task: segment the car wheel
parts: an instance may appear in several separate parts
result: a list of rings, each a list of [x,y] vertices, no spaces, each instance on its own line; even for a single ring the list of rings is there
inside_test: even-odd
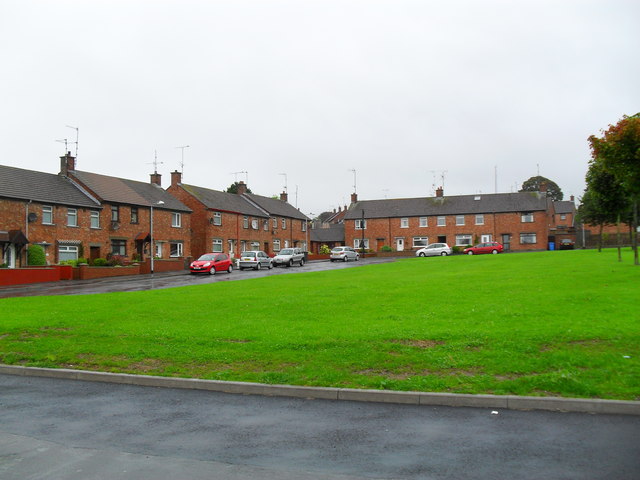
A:
[[[473,255],[474,253],[474,252],[470,250],[470,251],[467,252],[468,255]]]
[[[448,255],[447,252],[443,251],[442,253],[441,251],[441,256],[447,256]]]
[[[293,260],[294,259],[290,259],[288,263],[288,266],[291,267],[292,267],[294,263]]]
[[[209,274],[211,275],[215,275],[216,271],[214,266],[211,266],[210,271],[209,269]]]
[[[269,270],[273,268],[273,264],[270,262],[268,266],[268,268]]]
[[[355,260],[355,261],[359,261],[359,255],[356,255]]]
[[[261,265],[260,262],[258,262],[255,268],[256,270],[260,270],[261,269]]]
[[[227,271],[229,274],[232,273],[233,269],[233,266],[231,265],[230,264],[227,270]]]
[[[490,253],[494,254],[498,254],[498,251],[495,249]]]
[[[421,257],[426,257],[426,254],[423,252],[422,252],[418,255]]]
[[[300,267],[303,267],[305,263],[304,259],[301,259],[300,262]]]
[[[343,258],[343,261],[346,262],[348,261],[348,258],[346,254]]]

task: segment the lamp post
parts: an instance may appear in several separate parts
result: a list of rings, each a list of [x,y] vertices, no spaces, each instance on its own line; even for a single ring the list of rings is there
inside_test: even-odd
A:
[[[154,272],[154,256],[155,256],[153,228],[153,212],[154,202],[150,206],[150,255],[151,259],[150,268],[150,273],[153,274]],[[163,205],[164,201],[160,200],[160,201],[155,202],[155,205]]]
[[[364,243],[365,235],[365,217],[364,208],[362,211],[361,227],[362,233],[361,245],[362,257],[364,260],[365,256],[365,247]]]
[[[310,251],[309,240],[309,223],[306,219],[305,222],[306,226],[305,230],[306,236],[305,234],[306,251],[308,252]],[[313,218],[314,213],[309,213],[312,219]],[[311,225],[313,225],[313,220],[312,220]]]

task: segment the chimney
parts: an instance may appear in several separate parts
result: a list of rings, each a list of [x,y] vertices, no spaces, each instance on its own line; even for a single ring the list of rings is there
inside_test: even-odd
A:
[[[242,181],[240,181],[237,186],[237,194],[242,195],[247,193],[247,185]]]
[[[570,201],[573,202],[574,202],[575,198],[574,195],[571,195],[570,197]]]
[[[179,184],[181,184],[181,179],[182,173],[176,170],[172,172],[171,173],[171,186],[176,186]]]
[[[336,213],[336,209],[334,207],[333,211],[334,215]]]
[[[75,157],[71,156],[70,152],[66,152],[68,153],[64,156],[60,157],[60,174],[64,176],[68,176],[68,171],[75,171]]]
[[[443,197],[443,187],[441,186],[436,189],[436,197]]]
[[[280,195],[280,200],[286,202],[288,202],[288,195],[287,193],[283,191]]]
[[[155,184],[159,186],[161,186],[161,176],[163,175],[156,173],[158,172],[153,172],[155,173],[150,174],[150,180],[151,184]]]
[[[351,194],[351,203],[356,203],[358,200],[357,192],[356,194],[355,192]]]
[[[547,191],[547,182],[544,181],[540,183],[539,188],[540,192],[546,193]]]

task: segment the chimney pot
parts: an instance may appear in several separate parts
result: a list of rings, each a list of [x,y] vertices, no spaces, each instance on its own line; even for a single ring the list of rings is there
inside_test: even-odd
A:
[[[357,192],[356,194],[355,192],[351,194],[351,203],[356,203],[358,200]]]
[[[243,181],[239,181],[237,187],[237,193],[241,195],[246,194],[247,192],[247,186]]]
[[[574,195],[571,195],[570,197],[570,201],[573,202],[574,202],[575,198]]]
[[[150,173],[150,178],[151,184],[155,184],[159,186],[161,186],[161,177],[162,175],[156,172],[151,174]]]
[[[68,153],[64,156],[60,157],[60,174],[65,175],[63,176],[68,176],[68,171],[75,171],[75,157],[71,156],[70,152],[66,152]]]
[[[287,193],[283,191],[280,195],[280,200],[287,202],[288,200],[288,195]]]
[[[443,187],[441,186],[436,189],[436,197],[443,197]]]

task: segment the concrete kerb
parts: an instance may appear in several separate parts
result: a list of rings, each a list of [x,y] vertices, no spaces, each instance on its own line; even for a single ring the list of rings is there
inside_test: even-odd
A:
[[[313,387],[251,383],[139,375],[66,369],[43,368],[0,365],[0,374],[23,376],[31,376],[155,387],[206,390],[226,393],[334,400],[420,405],[427,406],[475,407],[480,408],[524,410],[540,410],[585,413],[640,415],[640,402],[597,399],[585,399],[550,397],[538,397],[436,393]]]

